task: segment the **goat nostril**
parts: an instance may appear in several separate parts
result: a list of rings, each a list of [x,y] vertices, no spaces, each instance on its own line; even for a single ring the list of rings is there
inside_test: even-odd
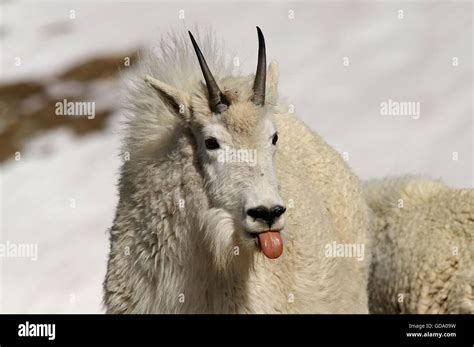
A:
[[[247,210],[247,215],[255,219],[261,219],[268,222],[272,222],[274,217],[272,215],[269,209],[263,206],[258,206],[258,207],[250,209]]]
[[[280,205],[276,205],[269,209],[264,206],[259,206],[255,208],[249,209],[246,211],[247,215],[248,215],[256,220],[256,219],[260,219],[264,221],[268,224],[270,228],[276,218],[280,217],[286,210],[286,208]]]
[[[280,205],[276,205],[270,210],[271,214],[272,217],[275,218],[280,217],[284,212],[285,214],[286,208]]]

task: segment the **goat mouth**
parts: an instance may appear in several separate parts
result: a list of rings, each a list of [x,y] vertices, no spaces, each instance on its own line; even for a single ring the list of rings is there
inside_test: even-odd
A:
[[[267,258],[271,259],[275,259],[281,256],[283,252],[283,242],[279,231],[270,230],[261,232],[252,235],[256,240],[256,242],[259,248]]]

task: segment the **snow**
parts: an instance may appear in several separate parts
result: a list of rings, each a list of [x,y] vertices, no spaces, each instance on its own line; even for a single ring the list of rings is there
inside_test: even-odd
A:
[[[7,163],[2,170],[3,221],[2,240],[20,243],[33,243],[38,245],[38,260],[3,258],[2,288],[3,296],[3,312],[97,312],[100,304],[101,283],[103,279],[107,252],[107,228],[111,226],[117,197],[115,186],[119,161],[117,157],[118,137],[111,131],[101,134],[93,134],[77,139],[67,130],[60,128],[32,141],[20,161]]]
[[[6,35],[1,39],[1,81],[11,81],[35,78],[45,80],[86,58],[114,52],[123,53],[144,45],[149,46],[171,27],[194,28],[195,23],[210,25],[238,56],[244,72],[251,73],[255,67],[257,48],[255,25],[259,25],[265,33],[269,58],[280,62],[280,92],[293,104],[298,115],[341,153],[347,152],[349,164],[362,179],[405,174],[423,174],[442,179],[452,187],[474,187],[473,171],[472,4],[467,2],[318,2],[218,2],[82,1],[11,1],[1,4],[1,22]],[[78,138],[64,129],[54,130],[31,140],[19,161],[11,160],[0,165],[0,242],[34,243],[38,245],[38,260],[0,257],[0,312],[34,313],[101,312],[101,286],[105,272],[108,244],[106,231],[111,225],[117,201],[116,184],[120,162],[118,155],[120,118],[119,113],[112,118],[106,131]],[[418,120],[408,116],[381,116],[380,103],[389,100],[420,102],[421,115]],[[54,36],[47,36],[45,32],[55,26],[61,28]],[[343,57],[349,57],[349,66],[343,66]],[[452,66],[453,57],[457,57],[460,65]],[[16,57],[21,57],[21,66],[15,66]],[[180,20],[179,10],[184,10],[185,18]],[[403,10],[404,18],[398,19],[399,10]],[[457,152],[458,160],[453,160],[453,152]],[[68,18],[74,9],[75,19]],[[293,10],[294,19],[288,18]]]

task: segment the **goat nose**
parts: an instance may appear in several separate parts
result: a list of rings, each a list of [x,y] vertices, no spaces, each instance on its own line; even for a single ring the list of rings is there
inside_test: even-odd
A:
[[[280,205],[276,205],[269,209],[267,207],[261,206],[247,210],[247,215],[248,215],[253,218],[257,219],[261,219],[265,221],[271,226],[271,224],[273,224],[274,219],[275,219],[281,216],[286,210],[286,208]]]

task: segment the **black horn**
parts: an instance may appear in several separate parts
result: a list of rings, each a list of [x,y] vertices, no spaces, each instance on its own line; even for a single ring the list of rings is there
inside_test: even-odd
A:
[[[259,43],[258,60],[257,68],[256,73],[253,90],[254,94],[252,100],[255,105],[259,106],[263,106],[265,102],[265,95],[266,73],[266,53],[265,40],[261,29],[257,26],[258,39]]]
[[[208,90],[209,98],[209,104],[213,112],[218,113],[224,112],[228,107],[228,103],[224,94],[220,90],[207,64],[203,55],[192,34],[190,31],[188,31],[202,71],[206,84]]]

